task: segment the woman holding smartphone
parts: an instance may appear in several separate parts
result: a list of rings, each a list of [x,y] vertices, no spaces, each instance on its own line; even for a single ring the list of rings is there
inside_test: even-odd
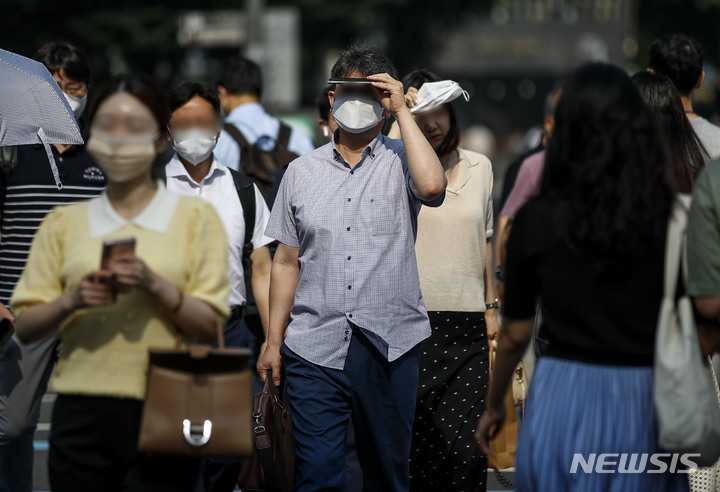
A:
[[[197,459],[138,454],[137,443],[146,384],[148,348],[174,348],[178,334],[185,340],[196,338],[215,339],[217,325],[227,314],[228,281],[227,252],[224,229],[212,206],[199,200],[172,194],[150,177],[153,162],[164,147],[168,112],[163,92],[150,78],[125,74],[117,78],[99,92],[90,113],[91,135],[86,147],[107,177],[107,189],[98,199],[55,209],[47,216],[32,245],[28,263],[12,297],[12,309],[17,315],[16,330],[23,343],[39,339],[58,329],[64,346],[51,385],[58,396],[53,412],[48,465],[51,485],[54,492],[84,490],[193,491],[200,467]],[[121,251],[105,253],[112,259],[101,268],[104,244],[119,244]]]

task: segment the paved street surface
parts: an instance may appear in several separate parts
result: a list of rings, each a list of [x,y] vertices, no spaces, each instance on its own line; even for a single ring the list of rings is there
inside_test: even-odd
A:
[[[35,490],[44,492],[50,490],[46,468],[47,464],[48,444],[47,440],[49,435],[51,414],[53,405],[55,400],[55,396],[47,393],[43,398],[40,420],[35,437],[35,459],[34,482]],[[508,491],[497,480],[493,472],[488,472],[488,492],[493,492]],[[504,475],[512,481],[514,477],[512,472],[509,472]]]

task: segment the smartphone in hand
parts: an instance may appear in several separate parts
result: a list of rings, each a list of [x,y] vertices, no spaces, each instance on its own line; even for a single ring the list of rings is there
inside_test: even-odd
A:
[[[121,256],[135,253],[136,239],[132,237],[130,238],[126,238],[104,241],[103,246],[101,262],[101,270],[109,270],[112,263]]]

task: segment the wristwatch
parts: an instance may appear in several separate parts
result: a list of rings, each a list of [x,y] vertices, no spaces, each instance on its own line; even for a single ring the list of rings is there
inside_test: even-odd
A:
[[[502,276],[502,267],[499,265],[495,267],[495,275],[496,279],[502,281],[504,280]]]
[[[489,304],[486,304],[486,310],[493,309],[498,309],[499,307],[499,299],[496,298],[493,303]]]

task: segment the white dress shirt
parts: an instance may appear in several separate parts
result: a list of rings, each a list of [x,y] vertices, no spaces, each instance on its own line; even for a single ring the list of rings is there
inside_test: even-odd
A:
[[[229,244],[230,255],[229,259],[231,291],[230,296],[230,308],[246,304],[247,296],[244,279],[244,271],[242,263],[242,253],[245,234],[245,225],[242,206],[231,174],[227,167],[214,159],[208,174],[200,183],[195,182],[190,176],[176,154],[166,166],[167,189],[182,195],[198,197],[212,204],[217,212],[225,228]],[[264,235],[270,212],[258,188],[254,184],[256,206],[255,223],[252,239],[253,248],[257,249],[270,243],[274,240]]]

